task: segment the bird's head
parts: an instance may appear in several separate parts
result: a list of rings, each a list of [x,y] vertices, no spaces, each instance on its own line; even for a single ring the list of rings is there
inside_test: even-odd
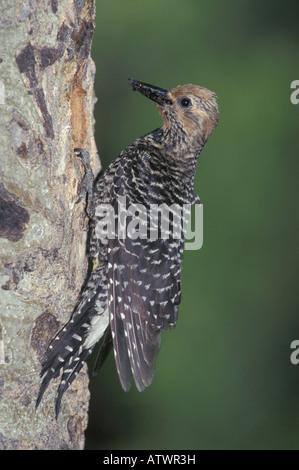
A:
[[[159,111],[163,119],[165,129],[172,129],[176,133],[184,133],[190,141],[193,146],[203,146],[211,133],[218,122],[218,108],[215,93],[203,87],[190,84],[179,86],[168,91],[168,90],[135,80],[129,78],[129,83],[133,88],[157,103]]]

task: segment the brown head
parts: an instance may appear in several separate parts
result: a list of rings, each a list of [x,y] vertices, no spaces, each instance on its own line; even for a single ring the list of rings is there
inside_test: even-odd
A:
[[[172,130],[176,133],[184,133],[186,137],[195,149],[198,145],[203,146],[211,133],[218,122],[218,111],[216,94],[203,87],[197,86],[190,84],[179,86],[168,91],[168,90],[134,80],[130,79],[129,83],[133,88],[154,101],[158,104],[158,109],[164,121],[164,129]]]

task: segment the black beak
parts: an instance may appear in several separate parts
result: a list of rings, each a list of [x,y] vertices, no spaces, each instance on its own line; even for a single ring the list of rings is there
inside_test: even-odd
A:
[[[150,99],[154,101],[161,106],[165,105],[166,104],[170,105],[172,104],[172,100],[168,97],[168,90],[148,84],[146,83],[131,79],[129,79],[128,82],[133,88],[134,91],[137,90],[142,94]]]

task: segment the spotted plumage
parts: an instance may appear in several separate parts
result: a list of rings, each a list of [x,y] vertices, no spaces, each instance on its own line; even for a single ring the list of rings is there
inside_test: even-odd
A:
[[[149,386],[153,378],[155,361],[161,345],[161,332],[176,325],[181,297],[181,264],[186,223],[191,209],[179,212],[181,208],[200,202],[193,190],[194,175],[198,157],[208,138],[218,121],[218,111],[215,94],[202,87],[191,85],[179,86],[169,91],[134,80],[128,80],[132,87],[156,102],[164,123],[162,127],[136,140],[120,154],[95,183],[93,189],[93,198],[89,206],[90,225],[91,229],[89,254],[94,264],[94,268],[71,319],[50,345],[42,370],[43,380],[37,402],[39,403],[50,381],[62,372],[56,403],[56,415],[58,416],[62,395],[78,373],[99,340],[103,338],[95,370],[101,367],[109,351],[113,347],[117,370],[122,387],[125,391],[129,390],[133,378],[139,391]],[[103,236],[103,222],[108,209],[113,214],[112,229],[109,236]],[[163,227],[165,219],[162,205],[168,218],[168,227]],[[153,217],[148,217],[158,207]]]

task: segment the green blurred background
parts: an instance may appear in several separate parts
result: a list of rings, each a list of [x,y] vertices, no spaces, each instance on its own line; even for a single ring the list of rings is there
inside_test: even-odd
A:
[[[204,205],[204,245],[199,251],[186,251],[183,264],[183,297],[177,326],[172,332],[164,332],[154,380],[151,386],[141,394],[134,387],[126,394],[121,389],[112,354],[98,376],[91,381],[90,419],[86,435],[86,449],[299,449],[299,368],[290,363],[290,343],[299,337],[298,294],[296,282],[298,256],[296,237],[298,230],[298,203],[299,105],[290,104],[291,82],[299,78],[299,1],[241,0],[98,0],[93,55],[97,67],[96,86],[97,103],[95,112],[97,145],[104,169],[134,139],[161,125],[161,119],[153,103],[131,90],[126,81],[131,77],[166,88],[186,83],[202,85],[216,92],[219,98],[220,122],[201,155],[197,169],[195,189]],[[94,354],[89,363],[91,369],[95,358]]]

